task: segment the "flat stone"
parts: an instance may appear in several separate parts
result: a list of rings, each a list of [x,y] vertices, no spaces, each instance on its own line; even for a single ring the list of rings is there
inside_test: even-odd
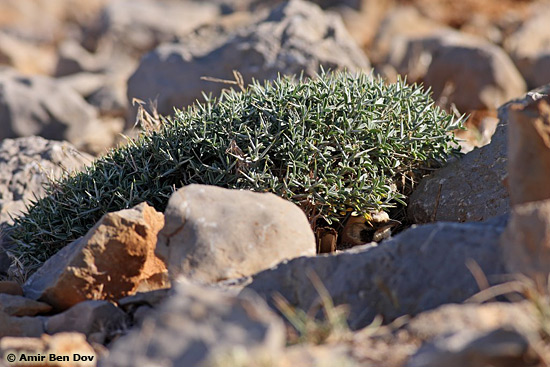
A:
[[[311,273],[316,274],[329,293],[335,304],[348,304],[350,309],[349,323],[352,330],[367,326],[377,315],[381,315],[387,323],[402,315],[415,315],[443,304],[462,302],[480,290],[467,265],[474,260],[492,282],[499,282],[495,276],[504,272],[499,250],[499,238],[506,224],[505,217],[491,222],[462,224],[454,223],[438,223],[413,227],[375,247],[362,246],[334,255],[297,258],[280,264],[276,267],[254,275],[252,283],[245,288],[254,290],[272,305],[272,295],[280,293],[293,306],[307,311],[318,302],[318,295],[309,278]]]

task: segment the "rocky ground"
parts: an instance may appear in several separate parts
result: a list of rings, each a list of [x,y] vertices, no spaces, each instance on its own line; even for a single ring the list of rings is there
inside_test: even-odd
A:
[[[19,366],[29,357],[45,366],[406,366],[410,367],[471,366],[547,366],[550,362],[550,308],[546,278],[550,262],[550,35],[550,2],[517,0],[454,1],[436,0],[323,0],[307,1],[223,0],[0,0],[0,225],[9,224],[34,198],[44,195],[43,185],[69,171],[79,169],[135,133],[137,113],[167,114],[232,85],[215,80],[234,80],[233,70],[239,71],[245,81],[273,79],[278,73],[314,75],[322,68],[374,72],[393,82],[400,74],[432,88],[437,105],[455,113],[469,115],[468,130],[458,132],[465,155],[422,180],[409,199],[407,219],[415,225],[378,244],[366,244],[332,254],[316,255],[315,237],[302,210],[276,196],[190,184],[174,193],[164,214],[145,204],[105,215],[86,235],[62,249],[30,277],[10,272],[14,262],[0,246],[0,366]],[[50,353],[70,361],[49,361]]]

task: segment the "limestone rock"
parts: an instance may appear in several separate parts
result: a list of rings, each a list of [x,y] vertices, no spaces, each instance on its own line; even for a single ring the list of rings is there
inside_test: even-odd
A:
[[[144,0],[121,0],[108,2],[101,13],[97,22],[99,37],[99,42],[109,42],[113,46],[139,57],[145,52],[149,51],[162,42],[171,42],[191,31],[198,26],[211,21],[218,16],[220,11],[218,7],[207,2],[187,0],[183,1],[173,0],[158,0],[154,1]]]
[[[550,74],[549,70],[550,62],[550,31],[546,25],[550,20],[550,6],[547,4],[539,4],[539,6],[533,9],[532,16],[522,23],[517,30],[506,39],[504,43],[505,48],[511,56],[530,88],[535,88],[545,84],[550,83]]]
[[[104,74],[87,72],[80,72],[57,78],[58,82],[73,89],[84,98],[87,98],[107,83],[107,78]]]
[[[261,348],[272,353],[281,352],[284,342],[284,329],[282,323],[266,306],[260,299],[251,295],[236,297],[227,295],[215,290],[182,281],[175,286],[175,294],[160,306],[159,310],[145,320],[141,329],[135,329],[115,342],[108,356],[100,362],[101,367],[161,365],[198,366],[214,354],[226,352],[237,345],[252,351]]]
[[[383,326],[370,333],[360,331],[354,334],[353,343],[344,343],[354,345],[351,354],[362,362],[356,365],[369,367],[388,366],[397,367],[410,366],[406,363],[426,363],[437,359],[432,360],[433,354],[423,353],[442,340],[448,341],[447,337],[465,333],[469,335],[476,335],[475,340],[483,341],[479,336],[489,335],[496,330],[507,330],[511,331],[522,340],[532,340],[537,337],[540,327],[540,323],[535,316],[537,311],[529,301],[515,303],[503,302],[452,304],[443,305],[432,310],[426,311],[410,319],[404,318],[398,322],[401,326],[397,328],[393,325]],[[452,353],[446,354],[447,359],[436,366],[478,366],[472,357],[483,356],[488,357],[491,345],[498,346],[498,343],[485,344],[486,350],[470,348],[474,353],[469,358],[463,352],[463,345],[455,350],[456,354]],[[516,366],[516,364],[499,364],[497,360],[492,360],[493,364],[486,364],[481,366]],[[375,329],[369,326],[365,331]]]
[[[3,312],[11,316],[35,316],[35,315],[49,312],[52,308],[51,306],[45,303],[32,300],[21,296],[5,294],[0,294],[0,312]]]
[[[55,54],[51,47],[29,42],[14,35],[0,30],[0,64],[9,66],[25,74],[50,74],[54,67],[55,63]]]
[[[65,76],[82,72],[97,73],[102,71],[103,65],[106,61],[102,60],[102,55],[98,56],[90,53],[85,49],[75,40],[68,39],[59,45],[58,52],[58,59],[54,75],[57,77]]]
[[[85,335],[100,332],[107,336],[114,332],[126,329],[130,324],[129,317],[120,309],[110,302],[101,300],[90,300],[79,303],[67,310],[63,312],[48,318],[45,323],[45,331],[50,334],[55,334],[61,332],[77,332]]]
[[[530,103],[509,104],[508,173],[508,183],[510,195],[510,199],[512,206],[529,202],[550,199],[550,97],[546,94],[541,94]]]
[[[67,140],[80,149],[96,152],[111,146],[114,139],[99,121],[95,109],[84,101],[76,92],[53,79],[45,76],[26,76],[8,68],[0,68],[0,139],[39,135],[47,139],[60,140]]]
[[[181,108],[203,99],[202,92],[211,93],[215,96],[228,85],[201,80],[202,76],[234,80],[233,70],[238,70],[243,76],[246,84],[254,78],[258,80],[273,80],[279,74],[299,74],[303,71],[305,76],[313,76],[320,71],[321,66],[327,69],[367,70],[370,66],[369,61],[361,50],[353,42],[339,16],[323,12],[318,6],[301,0],[291,0],[276,7],[266,16],[223,37],[223,43],[216,42],[210,47],[194,47],[188,42],[162,45],[143,57],[138,68],[128,81],[128,100],[138,98],[144,101],[156,100],[158,111],[163,114],[171,114],[174,107]],[[131,112],[131,119],[135,117],[135,112]]]
[[[443,335],[437,338],[432,342],[425,345],[409,360],[405,367],[438,367],[442,366],[453,367],[460,367],[464,366],[475,367],[495,366],[504,367],[526,367],[539,365],[541,361],[524,336],[513,330],[498,329],[491,332],[485,333],[474,332],[469,330],[460,331],[450,335]]]
[[[526,85],[521,75],[505,52],[497,46],[485,41],[472,37],[472,40],[456,42],[444,43],[432,54],[432,60],[424,78],[424,83],[433,89],[433,98],[437,100],[445,97],[449,104],[454,103],[459,111],[466,111],[488,109],[495,109],[511,99],[519,97],[526,92]]]
[[[166,224],[160,233],[156,252],[159,257],[165,260],[170,274],[173,278],[181,274],[188,278],[208,283],[247,276],[272,266],[283,260],[304,255],[314,255],[316,250],[315,239],[305,214],[295,205],[270,193],[255,193],[250,191],[224,189],[216,186],[198,185],[189,185],[180,189],[172,195],[165,211]]]
[[[174,293],[172,288],[166,288],[147,292],[139,292],[134,295],[125,297],[117,301],[120,308],[124,310],[127,314],[131,316],[134,325],[140,325],[146,318],[158,305]]]
[[[11,316],[0,310],[0,341],[4,337],[8,336],[31,337],[38,337],[44,333],[44,327],[43,322],[40,318],[34,317],[27,317],[29,316],[21,317]]]
[[[449,31],[449,28],[444,25],[422,16],[416,8],[403,6],[395,9],[387,13],[379,28],[374,40],[373,47],[374,59],[378,62],[387,62],[393,49],[400,47],[409,39],[431,35],[442,32]]]
[[[164,223],[163,215],[145,203],[132,208],[104,215],[85,236],[71,243],[49,259],[41,268],[28,279],[24,286],[25,295],[30,298],[45,301],[58,310],[64,310],[84,300],[115,300],[141,290],[164,288],[168,286],[165,266],[154,254],[157,236]]]
[[[459,111],[465,112],[475,110],[495,109],[509,100],[521,96],[526,90],[525,82],[511,60],[502,49],[480,38],[450,30],[443,31],[422,36],[396,38],[392,43],[392,47],[388,56],[388,63],[396,69],[397,73],[407,75],[408,81],[417,82],[421,81],[433,89],[433,98],[446,105],[455,104]]]
[[[542,200],[544,201],[531,202],[517,205],[513,207],[508,227],[502,237],[501,241],[508,271],[522,273],[536,278],[538,274],[548,274],[550,271],[550,200]]]
[[[434,221],[479,221],[510,212],[509,194],[503,181],[506,177],[508,165],[508,128],[512,109],[530,105],[550,93],[550,84],[529,92],[521,98],[512,101],[502,106],[499,110],[499,123],[490,144],[470,152],[460,159],[451,163],[422,180],[409,199],[408,216],[416,223],[422,223]],[[532,171],[526,176],[518,177],[518,180],[523,180],[538,174]],[[510,185],[510,189],[514,190],[515,183]]]
[[[491,302],[483,304],[472,303],[443,305],[433,310],[424,312],[411,319],[403,329],[412,336],[423,341],[431,341],[440,336],[449,335],[465,330],[477,333],[485,333],[504,328],[516,330],[524,335],[531,335],[537,332],[540,327],[535,316],[536,310],[533,304],[527,301],[513,303],[497,302]]]
[[[431,175],[422,179],[409,199],[407,211],[410,219],[415,223],[423,223],[437,221],[455,221],[459,222],[480,221],[496,216],[508,213],[510,209],[509,196],[503,181],[506,176],[507,156],[507,129],[508,121],[503,117],[501,109],[501,118],[490,144],[474,150],[457,160],[440,169]]]
[[[51,141],[34,136],[17,139],[5,139],[0,142],[0,223],[4,222],[11,223],[10,215],[17,216],[31,200],[42,197],[44,193],[43,186],[51,179],[59,179],[64,171],[73,171],[91,163],[93,158],[88,154],[79,152],[71,143]]]
[[[273,294],[278,291],[293,306],[306,310],[318,303],[318,296],[307,275],[314,271],[327,289],[335,304],[348,304],[350,309],[349,325],[353,330],[368,325],[379,313],[387,323],[402,315],[414,315],[447,303],[461,302],[475,294],[479,288],[466,264],[473,260],[478,264],[489,279],[503,271],[503,265],[499,253],[498,239],[505,227],[505,220],[501,219],[489,222],[461,224],[455,223],[438,223],[414,227],[403,232],[375,247],[361,246],[338,254],[294,259],[255,275],[251,284],[245,289],[252,289],[270,302]]]

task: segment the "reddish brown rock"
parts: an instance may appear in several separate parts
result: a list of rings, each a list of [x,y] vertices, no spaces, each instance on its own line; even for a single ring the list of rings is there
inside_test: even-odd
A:
[[[0,294],[0,310],[6,313],[11,316],[32,316],[49,312],[52,308],[50,305],[23,297],[22,296],[5,294]]]
[[[23,291],[21,287],[17,282],[13,281],[0,281],[0,294],[4,294],[17,295],[21,296],[23,295]]]
[[[168,287],[165,264],[154,255],[158,233],[164,224],[164,216],[145,203],[142,203],[133,208],[107,214],[83,237],[73,242],[47,261],[39,270],[28,279],[24,286],[25,295],[30,298],[45,301],[58,310],[64,310],[84,300],[115,300],[134,293],[138,290],[163,288]]]

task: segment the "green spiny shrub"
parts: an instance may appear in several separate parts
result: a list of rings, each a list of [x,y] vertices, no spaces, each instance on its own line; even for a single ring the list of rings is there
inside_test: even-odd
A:
[[[204,103],[198,103],[166,119],[159,129],[145,132],[138,138],[100,158],[82,172],[64,177],[47,188],[48,195],[30,205],[26,214],[16,219],[10,235],[16,245],[14,252],[27,271],[32,271],[65,245],[84,234],[106,213],[131,207],[144,201],[163,211],[172,192],[183,185],[197,183],[272,192],[296,203],[305,211],[313,226],[319,220],[329,223],[341,220],[346,212],[351,210],[361,213],[386,209],[404,201],[406,188],[428,168],[440,164],[453,152],[454,136],[448,132],[458,127],[460,121],[435,106],[429,92],[416,85],[411,86],[402,81],[387,85],[381,80],[365,74],[335,73],[322,73],[317,79],[280,78],[274,82],[254,83],[241,92],[231,90],[223,92],[219,100],[209,99]]]

